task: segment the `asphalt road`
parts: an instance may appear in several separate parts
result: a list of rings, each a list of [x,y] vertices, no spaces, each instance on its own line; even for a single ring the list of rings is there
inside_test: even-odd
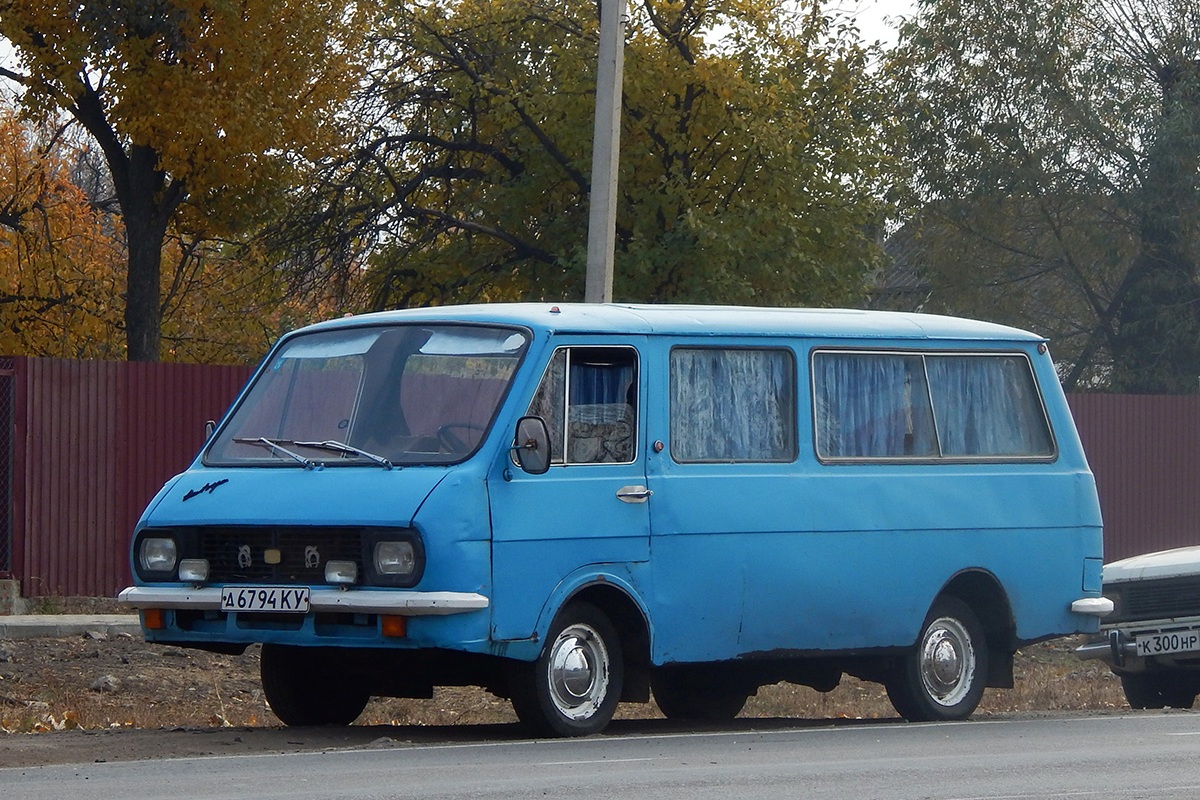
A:
[[[857,800],[1023,800],[1027,798],[1194,800],[1200,793],[1200,714],[1146,712],[1115,716],[1023,719],[942,724],[864,723],[811,728],[644,735],[599,736],[581,740],[485,742],[464,744],[379,746],[347,751],[141,761],[0,770],[4,795],[24,800],[169,798],[249,800],[319,798],[557,798],[662,798],[672,800],[787,798]]]

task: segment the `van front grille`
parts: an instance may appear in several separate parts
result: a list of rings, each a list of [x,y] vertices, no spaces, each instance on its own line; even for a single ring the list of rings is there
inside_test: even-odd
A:
[[[363,574],[362,554],[363,550],[362,529],[345,529],[290,527],[230,527],[199,528],[199,541],[201,556],[209,561],[209,581],[216,583],[314,584],[324,582],[325,565],[329,560],[352,561],[359,567],[359,574]]]

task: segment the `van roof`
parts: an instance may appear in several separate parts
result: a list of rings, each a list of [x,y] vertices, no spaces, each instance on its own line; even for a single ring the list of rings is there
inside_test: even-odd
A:
[[[772,308],[733,306],[555,303],[499,303],[493,304],[455,305],[381,312],[337,319],[310,326],[307,330],[368,324],[447,321],[517,325],[537,331],[585,333],[608,332],[703,335],[765,334],[775,336],[821,336],[835,338],[950,339],[1043,342],[1045,338],[1020,329],[969,319],[920,313],[846,309]]]

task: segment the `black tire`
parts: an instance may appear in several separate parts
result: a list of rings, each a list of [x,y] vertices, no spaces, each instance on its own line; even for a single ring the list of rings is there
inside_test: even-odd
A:
[[[261,653],[260,674],[263,690],[272,711],[287,726],[349,725],[362,713],[370,697],[366,689],[349,683],[347,677],[330,668],[330,660],[324,652],[307,648],[268,644],[264,644]]]
[[[1200,681],[1193,675],[1175,671],[1128,673],[1120,675],[1125,696],[1132,709],[1150,709],[1171,708],[1190,709],[1193,705],[1200,689]]]
[[[915,647],[905,654],[886,683],[888,696],[896,710],[908,721],[941,721],[965,719],[974,711],[981,699],[986,686],[988,657],[988,644],[981,625],[971,608],[957,598],[943,598],[936,601],[926,618]]]
[[[672,720],[705,721],[728,721],[734,719],[742,710],[752,692],[724,681],[710,672],[706,673],[697,668],[667,668],[654,671],[651,680],[651,687],[655,700],[665,717]]]
[[[512,672],[511,701],[518,718],[534,735],[550,737],[581,736],[598,733],[609,723],[620,699],[624,673],[621,645],[614,626],[603,612],[588,603],[576,602],[562,608],[549,629],[544,650],[535,662],[516,664]]]

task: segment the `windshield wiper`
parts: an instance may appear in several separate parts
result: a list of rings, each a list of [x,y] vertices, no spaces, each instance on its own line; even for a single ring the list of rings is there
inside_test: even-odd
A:
[[[340,453],[357,455],[370,460],[388,469],[392,469],[394,465],[387,458],[355,447],[336,440],[326,440],[318,442],[295,441],[291,443],[296,446],[327,450]]]
[[[283,446],[280,442],[285,440],[276,441],[265,437],[249,438],[238,438],[234,437],[233,441],[242,444],[257,444],[268,448],[273,452],[285,455],[295,460],[300,463],[307,469],[315,469],[318,463],[309,459]],[[300,444],[290,441],[287,443],[296,444]]]

